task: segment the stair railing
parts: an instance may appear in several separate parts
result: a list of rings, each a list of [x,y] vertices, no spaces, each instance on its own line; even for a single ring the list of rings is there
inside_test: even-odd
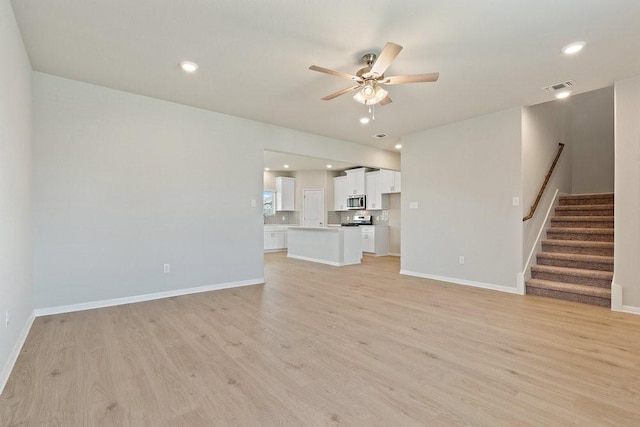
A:
[[[548,183],[557,163],[560,156],[563,150],[565,144],[559,142],[559,148],[556,156],[549,170],[541,187],[539,191],[536,199],[534,203],[531,207],[528,215],[523,218],[523,222],[528,220],[532,218],[536,210],[540,200]]]

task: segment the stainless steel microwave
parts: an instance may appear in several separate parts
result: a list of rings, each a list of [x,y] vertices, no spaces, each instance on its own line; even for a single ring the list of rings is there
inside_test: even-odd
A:
[[[364,210],[366,207],[365,196],[363,195],[359,195],[355,196],[347,196],[347,209],[352,210]]]

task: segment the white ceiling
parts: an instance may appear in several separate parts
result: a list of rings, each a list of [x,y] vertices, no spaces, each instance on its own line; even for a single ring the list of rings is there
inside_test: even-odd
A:
[[[640,0],[350,0],[301,1],[297,0],[135,0],[11,0],[33,68],[38,71],[309,132],[393,150],[394,143],[404,135],[438,125],[507,108],[544,102],[553,99],[540,88],[570,79],[575,81],[575,94],[611,85],[615,80],[640,74]],[[366,109],[346,95],[331,101],[320,101],[323,96],[349,86],[350,81],[307,70],[312,64],[353,74],[360,66],[360,57],[370,51],[378,53],[388,40],[405,46],[386,74],[390,75],[441,72],[439,82],[388,86],[393,103],[376,109],[376,121],[364,126],[357,121]],[[579,39],[589,43],[582,53],[570,58],[561,54],[560,47]],[[195,75],[186,75],[177,66],[185,58],[201,65]],[[382,131],[390,136],[380,141],[370,137]]]
[[[296,155],[288,153],[275,152],[264,150],[264,166],[271,171],[289,171],[312,170],[326,170],[341,171],[359,166],[355,164],[305,156]],[[327,165],[331,165],[331,168],[327,168]],[[284,165],[290,166],[285,169]]]

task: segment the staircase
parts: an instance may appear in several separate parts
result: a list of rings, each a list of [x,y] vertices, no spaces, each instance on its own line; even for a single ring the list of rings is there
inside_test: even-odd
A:
[[[551,225],[547,232],[547,239],[542,241],[542,251],[537,254],[537,264],[531,267],[531,279],[526,282],[526,293],[530,294],[607,307],[611,305],[611,284],[613,276],[614,202],[613,192],[603,194],[592,194],[560,196],[559,205],[555,210],[555,215],[551,220]]]

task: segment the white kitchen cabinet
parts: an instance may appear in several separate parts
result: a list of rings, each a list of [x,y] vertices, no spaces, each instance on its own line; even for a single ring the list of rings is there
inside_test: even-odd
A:
[[[382,186],[381,179],[381,174],[379,170],[374,172],[369,172],[365,174],[366,204],[366,210],[377,210],[388,209],[389,203],[389,195],[383,195],[381,191]]]
[[[295,178],[285,177],[276,177],[276,211],[294,211],[295,207],[294,201],[295,187]]]
[[[381,169],[380,171],[381,175],[381,193],[385,194],[390,193],[401,193],[401,172]]]
[[[264,234],[264,251],[271,251],[282,250],[287,248],[287,232],[286,228],[278,227],[265,227]]]
[[[345,176],[334,177],[334,211],[346,211],[347,209],[346,203],[347,195],[347,177]]]
[[[365,195],[365,168],[358,168],[356,169],[346,170],[347,186],[347,195]]]
[[[368,253],[372,253],[378,256],[389,254],[389,226],[378,226],[372,225],[370,226],[360,226],[362,234],[362,251]]]

